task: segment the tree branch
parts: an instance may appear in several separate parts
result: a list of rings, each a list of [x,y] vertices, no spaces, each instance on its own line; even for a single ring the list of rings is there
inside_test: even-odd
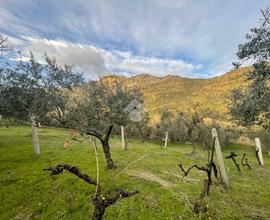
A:
[[[184,177],[187,176],[192,169],[195,168],[199,170],[203,171],[207,173],[208,171],[208,169],[204,167],[200,167],[197,165],[193,165],[186,170],[184,168],[182,164],[180,164],[178,165],[181,170],[184,174]]]
[[[107,141],[108,141],[113,128],[113,125],[110,125],[106,132],[105,137],[104,135],[104,140]]]
[[[95,220],[101,220],[103,215],[104,215],[106,208],[112,205],[117,202],[120,198],[126,198],[136,194],[139,193],[139,190],[136,190],[132,192],[127,192],[123,190],[118,190],[114,196],[113,197],[105,198],[101,198],[100,194],[100,190],[99,190],[97,195],[92,199],[92,202],[95,207],[95,208],[92,219]]]
[[[182,164],[181,163],[178,165],[180,169],[184,174],[184,177],[187,176],[192,169],[195,168],[198,170],[203,171],[207,174],[207,179],[204,179],[204,185],[201,193],[194,205],[193,211],[195,214],[199,214],[199,213],[202,208],[202,202],[205,196],[208,195],[209,195],[210,187],[212,183],[212,176],[211,178],[212,169],[213,167],[214,174],[216,178],[217,176],[217,169],[215,163],[213,162],[213,158],[215,147],[215,139],[214,137],[213,143],[210,161],[208,163],[206,167],[203,166],[201,167],[195,164],[196,165],[193,165],[186,170],[184,168]],[[205,211],[204,209],[203,211]]]
[[[248,158],[246,157],[246,153],[244,153],[242,158],[241,161],[242,166],[246,166],[250,169],[252,169],[248,162]],[[245,159],[245,163],[244,161]]]
[[[118,199],[122,198],[126,198],[136,194],[140,192],[137,190],[136,190],[132,192],[127,192],[123,190],[117,190],[115,195],[111,197],[107,198],[105,196],[105,198],[101,196],[101,188],[99,182],[99,169],[98,156],[96,143],[94,138],[92,139],[95,152],[96,161],[97,171],[97,175],[96,188],[95,193],[92,199],[92,203],[94,206],[95,207],[92,218],[94,220],[101,220],[106,210],[106,208],[113,204],[117,202]]]
[[[71,173],[82,179],[86,182],[90,184],[95,185],[97,184],[96,180],[93,179],[86,174],[81,173],[79,169],[77,167],[69,165],[70,164],[60,163],[56,165],[42,170],[51,171],[52,171],[51,175],[57,175],[61,173],[63,173],[64,170],[68,170]]]
[[[97,132],[99,131],[93,130],[87,130],[77,129],[73,129],[81,133],[83,133],[97,138],[102,142],[103,141],[101,133]]]
[[[232,150],[230,154],[231,155],[224,157],[227,159],[232,159],[239,173],[240,174],[241,174],[241,170],[239,164],[236,162],[235,157],[237,157],[237,156]]]
[[[4,36],[0,34],[0,52],[5,52],[10,51],[14,48],[12,47],[7,44],[8,37],[4,37]]]
[[[260,9],[260,11],[262,15],[263,18],[261,19],[263,23],[263,26],[267,25],[265,24],[270,24],[270,13],[268,8],[264,10],[262,9]]]
[[[262,165],[261,161],[259,157],[259,149],[255,149],[255,153],[256,157],[257,160],[259,165],[261,166]]]
[[[104,203],[105,207],[107,207],[111,205],[112,205],[117,202],[118,199],[122,198],[126,198],[139,193],[139,190],[136,190],[132,192],[128,192],[123,190],[118,190],[120,191],[117,191],[115,195],[113,197],[104,199]]]

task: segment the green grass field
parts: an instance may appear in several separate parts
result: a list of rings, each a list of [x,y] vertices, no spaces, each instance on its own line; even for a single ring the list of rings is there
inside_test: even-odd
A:
[[[69,132],[65,131],[45,128],[39,129],[41,148],[41,156],[35,156],[31,139],[31,129],[27,127],[11,127],[0,129],[0,219],[87,219],[91,218],[92,210],[91,197],[94,193],[95,187],[86,183],[68,172],[55,176],[50,176],[48,172],[41,169],[63,162],[78,166],[81,171],[95,178],[96,172],[95,160],[93,147],[87,143],[72,142],[66,150],[64,146],[64,140],[69,138]],[[130,140],[128,151],[122,151],[119,137],[114,137],[111,142],[113,160],[119,167],[113,171],[106,170],[103,153],[99,144],[99,157],[101,173],[101,182],[103,193],[109,192],[116,187],[128,190],[140,189],[140,193],[132,197],[118,201],[115,205],[109,207],[105,214],[104,219],[130,219],[135,220],[140,219],[144,220],[155,219],[198,219],[192,212],[194,202],[198,197],[201,191],[205,174],[195,170],[187,177],[183,178],[176,164],[181,162],[186,167],[196,163],[200,165],[205,165],[207,160],[207,152],[199,149],[199,156],[193,157],[187,155],[191,150],[191,146],[170,144],[167,149],[162,149],[159,143],[143,143],[138,140]],[[231,161],[225,161],[230,173],[231,186],[229,190],[225,190],[216,179],[210,191],[210,196],[205,200],[208,210],[206,219],[270,219],[270,159],[264,154],[265,167],[258,167],[252,147],[234,146],[224,148],[224,154],[228,155],[232,148],[240,155],[246,151],[253,170],[242,167],[242,175],[239,175]],[[143,155],[145,155],[143,159],[135,163],[119,176],[117,180],[113,181],[118,172]]]

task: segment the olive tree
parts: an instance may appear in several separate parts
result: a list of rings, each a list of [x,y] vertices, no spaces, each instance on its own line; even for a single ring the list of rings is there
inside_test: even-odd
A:
[[[259,125],[266,130],[270,129],[270,90],[269,86],[270,72],[269,62],[270,56],[270,13],[268,9],[264,10],[261,10],[262,16],[260,26],[251,29],[249,34],[246,35],[247,42],[239,45],[237,54],[239,61],[234,63],[237,68],[240,64],[248,60],[254,62],[252,70],[247,75],[247,80],[251,82],[248,87],[244,90],[237,89],[232,92],[230,109],[230,113],[234,119],[244,126],[251,126],[255,124]]]
[[[196,104],[193,108],[194,112],[191,116],[192,117],[188,117],[184,115],[183,116],[183,121],[185,125],[186,129],[186,136],[187,140],[191,143],[192,147],[192,154],[195,154],[196,152],[195,143],[199,143],[198,142],[200,138],[200,126],[201,126],[203,121],[203,117],[200,116],[197,111],[197,106]]]
[[[97,81],[91,81],[80,89],[80,93],[79,97],[72,97],[59,108],[61,113],[55,112],[52,117],[56,118],[67,127],[75,130],[83,134],[93,136],[97,138],[101,142],[108,169],[117,168],[113,161],[110,150],[109,139],[113,129],[116,126],[122,126],[127,124],[129,120],[128,113],[124,110],[127,105],[136,98],[137,99],[141,100],[139,93],[124,88],[121,82],[115,82],[111,84],[104,82],[101,79]]]
[[[1,63],[0,72],[0,90],[4,89],[3,88],[3,77],[2,77],[4,69],[6,58],[7,53],[13,50],[12,45],[11,47],[8,43],[8,37],[0,33],[0,65]],[[4,115],[1,114],[1,111],[0,113],[0,119],[4,118],[6,128],[7,126],[8,128],[7,120]],[[4,103],[2,102],[4,101],[0,96],[0,106],[2,103],[2,107]]]
[[[149,125],[150,121],[149,113],[145,111],[141,113],[143,114],[142,115],[141,120],[137,122],[132,121],[128,123],[129,124],[125,127],[126,135],[129,138],[133,137],[134,138],[138,138],[142,140],[142,142],[143,142],[148,139],[149,139],[150,135],[151,129]]]
[[[99,139],[102,145],[108,168],[112,169],[116,167],[112,159],[110,151],[109,140],[113,127],[117,125],[126,125],[129,120],[128,116],[129,112],[124,111],[125,107],[135,99],[142,101],[141,95],[135,90],[128,90],[124,88],[121,82],[115,82],[111,84],[101,81],[103,80],[92,81],[80,87],[80,94],[75,97],[73,95],[77,87],[83,83],[83,78],[81,74],[77,74],[72,71],[72,67],[58,65],[55,59],[49,58],[46,54],[44,57],[45,64],[40,64],[34,57],[32,53],[28,62],[20,62],[16,68],[6,68],[1,71],[0,110],[0,114],[6,117],[17,119],[28,122],[32,120],[33,124],[32,129],[40,122],[46,125],[51,125],[51,121],[57,121],[56,125],[60,127],[76,130],[82,134],[93,136]],[[36,134],[33,134],[34,143],[38,144]],[[35,128],[32,133],[36,133]]]
[[[9,67],[3,68],[0,73],[1,82],[0,97],[0,114],[7,118],[11,118],[29,123],[30,121],[32,125],[32,134],[35,147],[36,153],[40,153],[37,133],[36,129],[37,123],[45,121],[49,113],[58,109],[59,104],[57,101],[61,95],[61,90],[65,89],[69,89],[80,84],[83,80],[82,75],[73,73],[71,66],[57,66],[55,59],[52,59],[45,55],[44,58],[45,64],[43,65],[36,61],[32,53],[30,53],[30,59],[26,62],[20,62],[15,68]],[[54,71],[51,71],[54,66]]]

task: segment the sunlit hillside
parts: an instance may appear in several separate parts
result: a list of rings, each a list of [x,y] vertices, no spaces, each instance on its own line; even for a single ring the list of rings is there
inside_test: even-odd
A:
[[[195,104],[199,104],[201,109],[208,109],[214,110],[224,115],[227,111],[229,102],[228,98],[232,89],[236,88],[245,87],[248,83],[245,79],[245,74],[251,69],[248,67],[244,67],[228,72],[221,76],[208,79],[192,79],[169,75],[165,77],[157,77],[145,74],[131,77],[122,77],[115,75],[109,75],[104,77],[104,80],[111,82],[117,79],[121,78],[126,86],[129,88],[137,88],[141,90],[145,99],[145,105],[151,116],[154,117],[159,114],[160,110],[165,109],[169,109],[175,112],[190,112],[190,110]]]

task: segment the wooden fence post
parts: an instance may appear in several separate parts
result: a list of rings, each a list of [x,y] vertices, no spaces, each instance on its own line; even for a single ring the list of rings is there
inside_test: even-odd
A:
[[[122,149],[125,150],[127,150],[127,144],[125,139],[124,128],[125,127],[121,126],[121,136],[122,140],[121,141],[122,145]]]
[[[40,150],[39,139],[37,130],[36,125],[35,118],[33,117],[31,117],[31,123],[32,133],[32,137],[34,148],[36,154],[40,154]]]
[[[264,163],[262,153],[261,147],[261,143],[259,138],[255,138],[256,149],[256,153],[258,150],[258,158],[261,166],[262,165],[263,167]]]
[[[165,140],[164,147],[167,148],[168,140],[168,130],[165,134]]]
[[[220,170],[223,183],[228,187],[229,187],[229,177],[227,173],[226,166],[225,168],[224,160],[221,149],[220,143],[218,137],[217,131],[216,128],[214,128],[210,131],[212,132],[212,137],[215,138],[215,150],[218,162],[218,163]]]

